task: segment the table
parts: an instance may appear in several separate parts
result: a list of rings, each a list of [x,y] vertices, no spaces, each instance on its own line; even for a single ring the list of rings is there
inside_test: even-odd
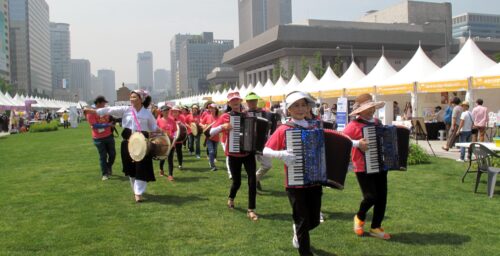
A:
[[[425,122],[425,127],[427,134],[427,139],[430,140],[438,140],[439,136],[439,130],[446,130],[446,127],[444,122]],[[410,129],[413,127],[412,122],[409,120],[404,120],[400,121],[393,121],[392,123],[393,125],[397,125],[404,126]]]
[[[475,142],[484,146],[493,151],[500,151],[500,147],[496,146],[495,143],[487,142]],[[460,143],[455,143],[455,146],[460,147],[462,147],[469,148],[469,147],[472,142],[464,142]]]

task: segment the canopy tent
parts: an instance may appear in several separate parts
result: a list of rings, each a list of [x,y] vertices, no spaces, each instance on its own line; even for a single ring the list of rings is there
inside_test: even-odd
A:
[[[285,95],[289,93],[294,91],[299,90],[300,81],[295,74],[294,74],[290,80],[287,84],[284,89]]]
[[[406,94],[414,91],[414,86],[415,82],[420,81],[439,70],[439,67],[427,56],[419,44],[418,49],[408,63],[398,72],[392,76],[382,82],[376,86],[376,94],[381,95]]]
[[[366,93],[375,94],[375,85],[397,73],[397,72],[390,64],[383,54],[375,66],[370,72],[370,73],[361,79],[350,86],[346,87],[346,92],[345,90],[346,95],[351,96],[357,96],[361,94]]]
[[[473,81],[472,85],[473,89],[491,89],[500,88],[500,62],[492,67],[484,71],[479,73],[473,77]]]
[[[270,94],[272,102],[273,101],[282,101],[284,97],[286,84],[287,84],[281,75],[278,80],[275,84]]]
[[[261,92],[263,87],[262,83],[260,81],[258,82],[257,83],[255,87],[252,91],[253,92],[257,94],[258,95],[260,95]]]
[[[329,94],[329,91],[337,91],[340,89],[342,92],[346,88],[364,78],[366,75],[362,72],[354,61],[353,60],[349,67],[343,75],[333,84],[328,87],[325,94]]]
[[[342,92],[341,90],[337,90],[337,91],[332,90],[329,92],[338,92],[337,94],[335,93],[330,93],[329,95],[325,94],[326,90],[327,90],[328,86],[332,85],[338,80],[339,80],[338,76],[334,73],[330,66],[327,69],[321,78],[316,84],[312,90],[312,95],[316,97],[326,97],[324,98],[333,97],[337,97],[341,96]]]
[[[258,95],[259,96],[264,99],[268,98],[271,94],[273,90],[274,85],[270,78],[269,78],[263,87],[261,91]]]
[[[310,93],[314,92],[315,88],[316,88],[319,81],[312,71],[310,70],[309,70],[306,76],[303,80],[298,86],[299,90]]]
[[[473,75],[493,67],[496,63],[486,56],[477,46],[471,38],[469,38],[457,55],[447,64],[424,80],[418,81],[418,92],[436,92],[459,91],[465,91],[469,89],[468,80]]]

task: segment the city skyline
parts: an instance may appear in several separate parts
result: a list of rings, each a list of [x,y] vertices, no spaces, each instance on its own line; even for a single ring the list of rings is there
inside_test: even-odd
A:
[[[237,1],[227,0],[195,0],[185,1],[175,0],[169,1],[153,0],[140,2],[129,0],[109,0],[105,1],[89,0],[84,1],[76,0],[46,0],[50,9],[50,22],[70,23],[72,59],[89,59],[91,63],[92,73],[96,74],[98,69],[113,69],[116,73],[116,86],[120,86],[122,82],[129,83],[136,83],[136,59],[138,52],[151,51],[154,57],[154,69],[165,69],[170,70],[170,41],[175,34],[198,34],[208,31],[213,32],[221,39],[235,40],[235,47],[239,44],[238,33],[238,16]],[[300,23],[308,19],[322,19],[354,21],[363,16],[367,11],[375,9],[380,10],[400,2],[401,0],[354,1],[326,0],[307,1],[303,0],[292,0],[292,17],[293,23]],[[500,7],[495,0],[480,0],[481,4],[471,1],[456,0],[452,1],[453,15],[469,12],[500,14]],[[428,2],[442,2],[444,1],[428,0]],[[342,11],[334,11],[340,7]]]

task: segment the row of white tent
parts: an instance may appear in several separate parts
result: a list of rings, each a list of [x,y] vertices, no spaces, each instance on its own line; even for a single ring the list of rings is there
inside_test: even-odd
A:
[[[274,84],[269,79],[263,86],[259,81],[255,86],[251,85],[238,88],[193,96],[174,100],[178,104],[188,104],[202,101],[209,99],[221,103],[225,102],[227,93],[238,90],[243,97],[249,92],[254,92],[264,99],[271,101],[281,101],[287,93],[295,90],[306,91],[317,97],[324,99],[330,98],[356,96],[363,93],[370,93],[376,96],[385,95],[411,94],[416,107],[418,93],[467,91],[467,100],[473,100],[474,89],[500,89],[500,65],[489,58],[477,47],[473,40],[469,38],[457,55],[440,69],[425,53],[420,46],[412,58],[399,72],[394,69],[383,55],[373,69],[366,76],[353,61],[347,70],[340,78],[335,75],[331,68],[327,69],[323,76],[318,80],[310,70],[301,82],[295,75],[286,83],[282,77]]]
[[[65,101],[57,100],[53,99],[41,98],[37,96],[26,96],[17,94],[13,97],[7,92],[4,93],[0,92],[0,110],[25,110],[27,104],[25,103],[30,103],[32,108],[40,110],[44,110],[49,109],[49,110],[68,109],[72,106],[76,106],[78,108],[84,107],[88,105],[87,103],[82,101],[76,102]]]

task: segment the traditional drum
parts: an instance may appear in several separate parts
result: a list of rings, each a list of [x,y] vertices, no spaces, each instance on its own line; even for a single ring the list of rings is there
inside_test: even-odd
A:
[[[161,135],[151,138],[149,142],[150,144],[151,153],[154,160],[163,160],[167,159],[171,148],[171,143],[169,138],[165,134],[161,134]]]
[[[194,122],[190,124],[190,128],[193,136],[195,136],[195,137],[202,132],[202,128],[196,123]]]
[[[212,127],[212,125],[216,122],[214,122],[210,124],[203,129],[203,134],[205,135],[207,139],[210,138],[210,130]]]
[[[128,149],[130,157],[135,161],[138,162],[142,160],[150,150],[150,145],[144,135],[140,132],[134,132],[130,137],[128,140]]]
[[[177,122],[177,129],[174,136],[173,144],[175,144],[177,142],[184,142],[187,138],[187,128],[183,123],[179,122]]]

